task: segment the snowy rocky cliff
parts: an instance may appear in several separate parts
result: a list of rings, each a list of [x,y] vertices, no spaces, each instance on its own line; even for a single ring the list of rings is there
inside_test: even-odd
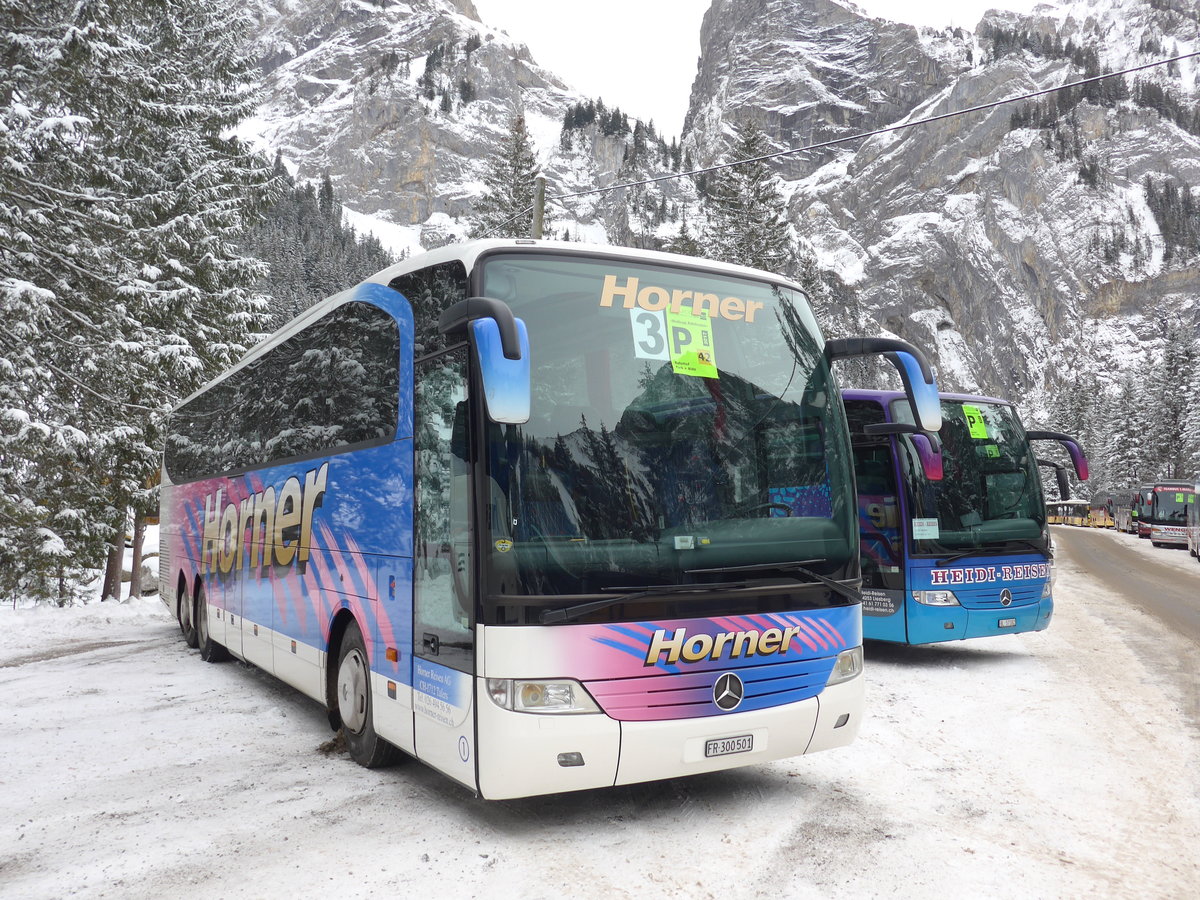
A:
[[[754,120],[782,149],[813,144],[864,132],[897,121],[968,67],[965,33],[932,36],[923,41],[913,26],[865,18],[853,6],[829,0],[715,0],[703,20],[701,38],[702,53],[684,129],[698,164],[713,162],[733,121]],[[833,155],[833,150],[784,158],[778,165],[786,177],[804,176]]]
[[[516,110],[523,110],[531,130],[548,150],[556,144],[563,111],[579,98],[533,61],[526,46],[481,23],[470,0],[377,0],[258,0],[256,41],[263,65],[265,98],[258,120],[246,124],[242,132],[283,155],[303,179],[329,173],[350,207],[399,226],[414,226],[424,246],[434,246],[463,231],[459,222],[481,191],[480,179],[486,161],[499,145]]]
[[[1168,247],[1145,187],[1146,179],[1187,192],[1200,186],[1200,138],[1195,127],[1197,60],[1127,78],[1128,90],[1008,106],[877,137],[821,155],[817,169],[806,153],[780,170],[790,182],[792,218],[813,243],[822,262],[856,290],[862,303],[885,329],[937,350],[940,375],[945,386],[1018,396],[1030,388],[1051,391],[1090,357],[1111,374],[1136,362],[1130,351],[1159,336],[1163,318],[1182,316],[1196,322],[1200,277],[1194,263],[1198,247]],[[692,94],[686,147],[714,146],[729,122],[753,117],[781,147],[825,140],[909,119],[924,118],[1199,49],[1196,4],[1163,0],[1101,0],[1040,6],[1033,16],[991,13],[973,33],[921,31],[871,18],[832,0],[716,0],[704,23],[704,58]],[[1186,112],[1172,119],[1146,90],[1138,99],[1138,82],[1161,86]]]
[[[1200,48],[1200,9],[1193,0],[1078,0],[1042,5],[1031,16],[990,12],[974,31],[921,29],[869,17],[847,0],[714,0],[702,26],[702,52],[681,144],[675,156],[651,129],[604,129],[597,121],[563,133],[564,116],[586,100],[536,64],[523,44],[481,23],[469,0],[257,0],[265,103],[247,130],[309,178],[329,171],[348,206],[407,229],[411,243],[432,246],[465,232],[465,217],[482,191],[481,176],[517,110],[525,115],[553,195],[662,173],[721,160],[737,123],[754,120],[782,150],[987,103]],[[1057,402],[1080,384],[1110,386],[1160,339],[1168,319],[1195,325],[1200,313],[1200,61],[1192,59],[1068,94],[999,108],[776,160],[795,233],[810,243],[840,298],[851,297],[879,328],[935,349],[943,386],[1031,398],[1034,409],[1058,416]],[[703,225],[701,193],[688,179],[550,208],[557,235],[662,247],[686,224],[692,235]]]

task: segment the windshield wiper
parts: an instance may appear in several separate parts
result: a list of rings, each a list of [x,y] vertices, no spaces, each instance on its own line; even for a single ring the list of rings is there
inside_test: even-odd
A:
[[[1010,539],[1005,543],[1021,545],[1020,547],[1028,548],[1044,555],[1049,559],[1053,559],[1054,555],[1053,550],[1047,545],[1043,545],[1029,539],[1017,538]],[[1018,552],[1019,548],[1014,546],[1013,552]]]
[[[706,592],[715,589],[736,589],[748,587],[748,583],[743,581],[702,584],[685,584],[651,585],[639,587],[622,587],[606,589],[626,592],[618,596],[583,603],[559,609],[542,611],[538,619],[542,625],[564,622],[632,600],[641,599],[656,599],[661,596],[691,592]]]
[[[978,555],[984,551],[982,547],[979,547],[950,553],[947,557],[936,560],[936,565],[940,566],[944,566],[969,556]]]
[[[997,542],[980,544],[976,547],[955,552],[945,558],[937,560],[937,566],[944,566],[966,557],[978,555],[1005,555],[1018,553],[1026,549],[1031,549],[1044,555],[1049,559],[1053,559],[1053,552],[1047,547],[1030,540],[1021,538],[1003,539],[1004,547],[996,546]],[[1010,546],[1014,544],[1019,546]]]
[[[686,574],[732,574],[771,571],[779,571],[785,573],[800,573],[813,581],[824,585],[855,602],[861,602],[861,594],[853,588],[839,581],[829,578],[806,567],[806,564],[820,562],[820,560],[806,560],[795,562],[767,563],[735,566],[686,570]]]

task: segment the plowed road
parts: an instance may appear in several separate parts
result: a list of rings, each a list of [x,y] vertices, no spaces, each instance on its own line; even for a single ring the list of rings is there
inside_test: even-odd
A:
[[[1128,603],[1150,614],[1179,635],[1188,638],[1200,648],[1200,563],[1184,549],[1153,548],[1148,541],[1106,530],[1062,526],[1054,529],[1054,538],[1057,548],[1068,555],[1092,577],[1126,599]]]

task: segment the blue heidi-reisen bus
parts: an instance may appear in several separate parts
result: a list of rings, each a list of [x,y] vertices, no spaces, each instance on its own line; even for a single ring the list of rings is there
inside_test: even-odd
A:
[[[872,339],[824,341],[800,287],[771,273],[667,254],[536,241],[481,241],[416,256],[312,308],[172,411],[162,478],[160,590],[187,639],[210,662],[230,653],[284,680],[323,705],[360,765],[381,766],[405,751],[490,800],[641,782],[762,762],[849,744],[858,730],[863,706],[859,553],[849,436],[831,361],[881,351],[899,367],[925,428],[939,428],[940,411],[932,373],[920,352],[902,342]]]
[[[918,432],[903,393],[855,389],[843,392],[854,450],[862,551],[864,637],[891,642],[921,644],[1046,629],[1052,616],[1052,547],[1038,465],[1030,440],[1055,439],[1067,448],[1080,478],[1087,479],[1087,463],[1079,444],[1064,434],[1024,431],[1014,408],[1007,402],[982,396],[941,394],[942,428],[935,440]]]

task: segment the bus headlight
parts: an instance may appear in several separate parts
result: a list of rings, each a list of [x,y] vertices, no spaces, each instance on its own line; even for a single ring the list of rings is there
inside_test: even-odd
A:
[[[518,712],[544,714],[572,714],[601,713],[600,709],[580,682],[569,680],[521,680],[488,678],[486,682],[488,692],[493,702],[502,708]]]
[[[830,675],[827,681],[827,686],[839,684],[850,680],[861,674],[863,670],[863,656],[862,647],[858,646],[841,652],[837,657]]]
[[[924,605],[950,607],[960,605],[959,600],[953,592],[948,590],[914,590],[911,595],[916,602]]]
[[[1041,600],[1050,599],[1052,595],[1052,590],[1053,578],[1052,578],[1044,583],[1041,595]]]

